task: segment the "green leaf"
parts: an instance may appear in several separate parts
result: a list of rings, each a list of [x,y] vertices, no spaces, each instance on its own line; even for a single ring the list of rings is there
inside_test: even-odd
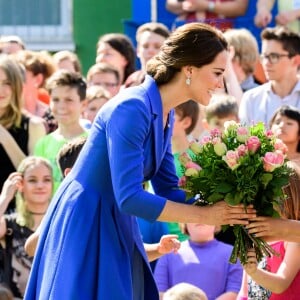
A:
[[[232,191],[234,187],[230,184],[225,182],[222,182],[216,186],[214,190],[215,192],[224,193],[224,194],[228,193]]]
[[[264,173],[261,177],[261,181],[265,188],[266,188],[266,187],[271,180],[273,179],[273,175],[270,173]]]
[[[214,193],[208,197],[207,201],[210,203],[214,203],[216,202],[224,199],[224,195],[219,193]]]

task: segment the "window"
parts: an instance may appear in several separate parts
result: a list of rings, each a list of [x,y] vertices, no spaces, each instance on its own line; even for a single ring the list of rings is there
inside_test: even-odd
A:
[[[48,50],[52,51],[65,50],[74,50],[74,44],[72,38],[72,0],[0,0],[0,35],[19,35],[29,49],[38,50]]]

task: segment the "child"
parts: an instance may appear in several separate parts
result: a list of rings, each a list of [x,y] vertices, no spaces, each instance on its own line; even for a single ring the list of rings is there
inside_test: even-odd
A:
[[[179,178],[183,176],[183,174],[179,160],[180,154],[186,151],[191,155],[193,155],[189,148],[189,136],[195,127],[198,120],[199,112],[199,105],[192,100],[190,100],[182,104],[181,104],[175,108],[175,120],[173,129],[172,142],[172,149],[176,171],[176,173]],[[172,234],[177,234],[181,242],[189,238],[187,235],[183,234],[179,227],[178,223],[168,222],[169,232]]]
[[[57,156],[57,162],[59,166],[61,173],[64,178],[70,172],[75,163],[80,152],[86,141],[86,137],[82,136],[72,140],[64,145],[60,150]],[[175,252],[179,249],[180,243],[177,239],[178,235],[163,235],[158,243],[152,244],[144,244],[146,252],[148,256],[149,261],[155,260],[162,255],[166,253]],[[34,256],[35,251],[37,244],[40,232],[40,226],[27,240],[25,244],[25,249],[26,253],[30,256]]]
[[[187,283],[180,283],[175,285],[166,292],[163,296],[163,300],[207,300],[207,298],[205,294],[202,290],[195,286]]]
[[[121,85],[120,80],[120,76],[119,72],[117,68],[107,63],[103,62],[99,63],[97,63],[90,67],[90,68],[87,73],[87,83],[89,87],[95,85],[100,86],[104,88],[109,92],[112,97],[116,95],[119,91]]]
[[[270,127],[274,134],[284,142],[288,148],[287,153],[287,157],[291,160],[300,165],[300,110],[294,107],[290,106],[284,105],[277,110],[273,116],[270,122]]]
[[[287,300],[299,299],[300,287],[300,243],[278,241],[271,244],[272,248],[280,255],[278,256],[274,255],[266,258],[266,268],[265,270],[258,268],[254,250],[250,250],[248,254],[248,263],[243,266],[246,272],[257,285],[259,285],[268,290],[272,293],[269,299],[289,299]],[[300,191],[300,168],[295,163],[291,163],[295,171],[293,175],[290,178],[289,184],[285,189],[287,197],[283,204],[279,209],[281,217],[296,220],[300,220],[300,211],[299,207]],[[252,290],[248,290],[248,295],[252,297]]]
[[[234,121],[239,122],[238,115],[238,103],[234,97],[224,93],[219,94],[214,94],[211,99],[209,105],[205,107],[205,117],[203,120],[203,127],[208,131],[216,128],[223,132],[224,129],[224,123],[227,121]]]
[[[87,91],[86,100],[87,101],[85,110],[83,114],[83,116],[87,119],[92,123],[93,122],[96,115],[99,110],[111,97],[110,93],[105,89],[101,86],[95,86],[97,85],[88,87]]]
[[[222,295],[225,299],[235,299],[240,288],[242,276],[242,268],[240,263],[234,264],[229,264],[229,259],[233,247],[224,243],[218,241],[214,238],[215,226],[200,224],[188,223],[183,226],[184,233],[190,235],[190,240],[182,242],[181,247],[176,255],[170,254],[164,256],[158,260],[155,270],[154,275],[159,291],[162,295],[167,290],[176,284],[183,282],[192,284],[202,289],[206,294],[209,300],[216,299]]]
[[[53,185],[52,168],[48,161],[42,158],[31,156],[24,159],[19,166],[17,172],[11,173],[4,184],[0,197],[0,238],[5,238],[5,263],[8,267],[3,270],[5,270],[6,282],[16,297],[23,297],[31,265],[32,259],[28,257],[24,251],[24,244],[26,240],[36,229],[40,223],[48,207],[52,195]],[[8,215],[3,215],[9,203],[13,200],[17,192],[17,202],[16,213]]]
[[[53,132],[40,139],[36,145],[34,154],[48,159],[50,161],[53,168],[54,184],[54,190],[57,189],[62,179],[62,177],[56,162],[56,156],[60,149],[66,142],[79,136],[87,136],[87,132],[84,127],[80,124],[80,116],[82,112],[85,98],[86,96],[86,84],[82,77],[77,73],[72,72],[65,70],[59,70],[51,76],[47,82],[47,86],[50,96],[50,108],[56,120],[57,120],[58,128]]]

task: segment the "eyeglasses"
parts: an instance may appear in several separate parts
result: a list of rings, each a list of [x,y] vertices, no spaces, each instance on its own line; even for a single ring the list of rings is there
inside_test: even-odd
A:
[[[294,55],[288,54],[271,53],[270,54],[266,55],[268,54],[262,54],[260,57],[260,58],[262,62],[265,58],[266,59],[272,64],[277,64],[279,62],[280,58],[285,57],[291,58]]]
[[[96,82],[98,83],[94,83],[94,85],[103,86],[101,87],[108,88],[113,88],[118,86],[118,85],[117,83],[103,82],[98,82],[100,83]]]

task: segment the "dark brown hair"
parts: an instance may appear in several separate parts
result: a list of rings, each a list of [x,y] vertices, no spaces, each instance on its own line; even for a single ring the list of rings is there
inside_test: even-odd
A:
[[[164,43],[159,53],[147,62],[147,73],[155,79],[158,85],[169,82],[174,76],[178,72],[185,66],[191,66],[200,67],[212,63],[219,53],[227,49],[227,43],[221,31],[207,24],[199,23],[189,23],[177,28]]]
[[[199,106],[196,102],[192,100],[188,100],[188,101],[181,104],[174,108],[176,113],[180,118],[180,120],[184,119],[184,118],[188,117],[191,119],[191,123],[189,127],[185,129],[185,131],[187,135],[191,133],[195,127],[197,123],[199,114]]]
[[[277,26],[279,27],[272,28],[268,28],[264,29],[261,33],[261,39],[271,41],[269,40],[274,40],[278,42],[282,45],[283,49],[287,51],[291,56],[296,56],[294,55],[300,54],[300,35],[297,33],[285,27]]]
[[[126,35],[119,33],[110,33],[104,35],[99,38],[97,45],[97,50],[101,43],[107,43],[111,47],[117,51],[127,60],[127,64],[124,71],[124,83],[125,81],[129,75],[135,71],[135,50],[133,45],[131,41]]]
[[[86,83],[81,75],[78,73],[67,70],[62,69],[57,71],[47,80],[46,87],[50,95],[51,95],[53,89],[58,87],[67,86],[71,88],[76,88],[81,101],[83,101],[86,97],[86,91],[87,87]]]

